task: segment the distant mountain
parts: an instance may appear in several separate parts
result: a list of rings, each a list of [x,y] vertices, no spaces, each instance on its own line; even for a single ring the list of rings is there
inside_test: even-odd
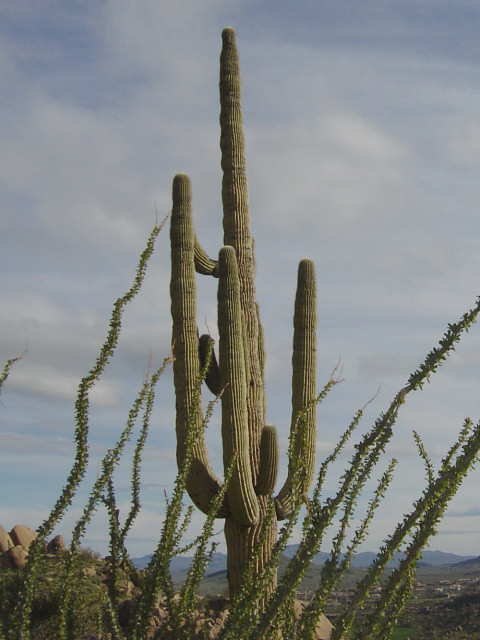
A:
[[[422,553],[420,562],[425,566],[441,566],[455,564],[464,561],[469,562],[475,558],[475,556],[462,556],[450,553],[426,550]],[[368,568],[377,555],[373,552],[361,552],[353,556],[351,564],[352,568]],[[313,558],[313,563],[321,565],[330,557],[328,553],[320,551]],[[388,566],[391,568],[397,566],[404,554],[400,552],[396,552]],[[290,558],[294,555],[299,545],[288,545],[284,551],[284,555]]]
[[[475,557],[467,559],[460,562],[455,563],[454,566],[459,566],[466,567],[470,566],[477,569],[480,567],[480,556]]]
[[[170,566],[172,577],[175,582],[182,582],[185,578],[194,557],[186,556],[177,556],[172,559]],[[212,558],[206,570],[206,575],[226,571],[227,562],[227,558],[226,554],[219,553],[215,553]],[[140,558],[133,558],[132,561],[134,565],[137,569],[143,569],[147,567],[153,555],[149,554]]]
[[[319,565],[323,565],[330,556],[331,555],[325,552],[320,551],[312,558],[312,562]],[[292,558],[295,554],[299,546],[297,543],[292,545],[287,545],[282,554],[288,558]]]
[[[146,555],[139,558],[132,558],[132,562],[134,566],[138,569],[142,569],[146,568],[150,561],[152,557],[152,554],[148,554],[150,555]],[[184,562],[189,562],[189,558],[182,556],[178,556],[177,560],[183,559],[186,561]]]
[[[450,553],[426,550],[422,553],[419,567],[457,565],[470,563],[480,565],[480,557],[470,556],[462,556]],[[193,557],[178,556],[171,560],[171,570],[174,581],[181,582],[185,579]],[[206,570],[206,576],[227,570],[226,565],[227,556],[222,553],[215,553],[212,558]],[[354,556],[351,563],[352,568],[362,569],[369,567],[377,555],[372,552],[361,552]],[[152,556],[148,555],[141,558],[133,559],[133,563],[138,569],[146,568]],[[325,552],[318,552],[312,559],[314,564],[323,565],[330,555]],[[287,545],[283,555],[287,558],[292,558],[299,545]],[[397,566],[404,555],[400,552],[396,552],[388,566],[392,568]]]
[[[447,553],[439,551],[431,551],[427,550],[422,553],[421,558],[422,560],[432,566],[437,566],[452,565],[464,562],[469,562],[475,559],[475,556],[462,556],[451,553]]]

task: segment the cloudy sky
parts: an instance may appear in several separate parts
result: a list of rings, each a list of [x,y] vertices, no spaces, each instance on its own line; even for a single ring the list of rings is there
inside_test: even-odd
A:
[[[278,427],[283,455],[288,440],[291,331],[297,262],[307,256],[317,263],[319,382],[324,383],[340,357],[344,380],[319,409],[318,456],[323,459],[359,407],[380,390],[359,431],[366,430],[451,323],[472,307],[479,292],[480,44],[480,9],[474,0],[275,1],[231,0],[95,1],[19,0],[0,4],[0,139],[1,255],[0,352],[4,361],[28,349],[3,388],[0,410],[0,523],[9,530],[17,522],[36,528],[49,511],[63,484],[73,460],[74,403],[78,382],[91,368],[107,331],[111,305],[130,285],[139,255],[156,220],[169,214],[172,177],[181,170],[192,177],[197,235],[212,256],[221,245],[218,72],[222,27],[236,28],[242,70],[244,117],[252,221],[258,267],[257,284],[267,347],[268,420]],[[411,398],[401,414],[388,455],[399,458],[396,480],[363,549],[375,550],[422,489],[424,473],[413,443],[412,429],[418,430],[437,465],[467,416],[479,421],[480,328],[475,326],[425,391]],[[155,367],[168,354],[170,341],[168,229],[159,236],[143,290],[128,309],[117,354],[92,396],[90,462],[85,484],[58,531],[67,536],[95,477],[102,455],[115,443],[151,358]],[[172,382],[169,370],[158,387],[158,401],[144,458],[142,511],[128,543],[134,556],[151,552],[158,536],[164,503],[175,473]],[[451,505],[431,548],[471,555],[480,554],[479,473],[474,470]],[[215,332],[215,282],[199,280],[199,329]],[[104,521],[100,512],[87,532],[85,544],[106,553]],[[118,499],[124,513],[129,501],[128,461],[117,475]],[[214,420],[208,436],[213,465],[221,473],[218,426]],[[348,458],[348,451],[331,474],[326,491],[332,493]]]

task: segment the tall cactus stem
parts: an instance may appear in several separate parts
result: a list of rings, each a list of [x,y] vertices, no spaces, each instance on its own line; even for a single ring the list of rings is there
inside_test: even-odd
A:
[[[246,369],[244,324],[240,301],[240,287],[235,250],[231,247],[223,247],[219,253],[218,319],[219,341],[219,364],[221,379],[225,388],[222,397],[222,431],[224,468],[228,469],[235,452],[237,456],[237,463],[227,490],[230,508],[236,520],[242,525],[252,525],[258,520],[259,514],[258,503],[252,480],[248,427]]]
[[[253,243],[250,231],[249,199],[246,172],[245,149],[241,103],[241,87],[239,63],[234,29],[226,28],[222,32],[223,45],[220,60],[220,100],[221,108],[220,119],[221,133],[220,144],[222,156],[221,163],[223,172],[222,189],[222,197],[224,216],[223,222],[224,230],[224,245],[229,245],[234,247],[237,253],[237,258],[242,265],[248,261],[248,267],[253,276]]]
[[[230,598],[234,598],[242,585],[244,573],[246,568],[252,560],[252,556],[258,552],[254,569],[258,575],[270,560],[273,547],[276,541],[278,524],[274,508],[272,513],[271,505],[272,497],[259,494],[258,499],[260,517],[258,523],[250,527],[246,527],[239,524],[234,517],[226,517],[224,530],[227,546],[227,572]],[[269,598],[276,586],[276,577],[271,582],[266,588],[264,594],[265,602]],[[272,519],[267,521],[268,516]]]
[[[191,195],[190,180],[186,174],[178,174],[173,181],[172,196],[173,203],[170,234],[172,259],[170,293],[171,297],[171,311],[173,323],[172,346],[174,358],[173,367],[176,403],[177,462],[179,466],[183,464],[188,427],[200,431],[202,423],[202,411],[199,399],[196,395],[200,373],[196,319],[196,299],[194,253],[194,236],[191,211]],[[187,481],[187,490],[194,503],[204,512],[208,512],[211,501],[221,487],[211,468],[204,439],[199,437],[194,448],[193,459]]]
[[[263,335],[255,289],[254,241],[251,235],[241,104],[241,87],[234,29],[227,28],[222,33],[223,45],[220,60],[220,109],[223,222],[224,242],[217,262],[209,258],[196,239],[191,219],[190,184],[187,176],[180,174],[174,179],[172,221],[172,279],[171,284],[175,389],[177,402],[177,457],[180,466],[184,458],[187,427],[200,430],[202,414],[198,399],[199,371],[209,365],[205,375],[206,384],[215,395],[221,395],[223,461],[225,470],[234,468],[228,484],[226,500],[217,515],[225,518],[225,537],[227,545],[227,566],[230,595],[233,599],[240,589],[246,569],[253,556],[257,575],[268,564],[277,535],[277,518],[287,518],[310,485],[314,472],[315,440],[315,331],[316,313],[314,268],[310,261],[304,259],[299,266],[294,318],[291,442],[288,476],[277,497],[273,498],[278,468],[278,447],[276,429],[267,423],[264,384],[265,353]],[[195,271],[218,278],[218,364],[210,335],[198,336],[195,318]],[[200,437],[196,444],[187,489],[193,501],[205,512],[221,485],[211,470],[204,441]],[[263,595],[266,602],[275,588],[277,579],[273,576]]]
[[[275,499],[278,519],[283,519],[289,516],[293,508],[293,496],[305,495],[312,481],[315,469],[316,427],[316,405],[314,401],[316,396],[316,289],[314,265],[312,261],[305,259],[299,263],[294,316],[294,330],[292,364],[292,412],[291,427],[295,443],[293,449],[293,458],[289,460],[288,476],[284,485]],[[300,463],[304,469],[302,474],[294,473]]]
[[[250,383],[247,398],[248,426],[251,445],[252,467],[255,478],[258,473],[259,463],[259,444],[261,433],[265,420],[264,380],[258,354],[259,332],[259,319],[257,314],[254,278],[255,272],[254,245],[250,230],[250,220],[248,190],[246,174],[245,149],[241,104],[241,87],[239,63],[235,33],[232,28],[225,28],[222,34],[223,45],[220,60],[220,122],[221,132],[220,143],[223,174],[222,188],[224,244],[233,246],[236,252],[239,273],[241,305],[244,313],[250,364],[248,375]]]

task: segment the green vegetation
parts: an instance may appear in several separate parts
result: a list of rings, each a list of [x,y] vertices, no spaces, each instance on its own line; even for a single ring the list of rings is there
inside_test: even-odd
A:
[[[397,629],[392,636],[392,640],[409,640],[417,637],[419,633],[418,629],[403,627]]]
[[[132,287],[115,303],[106,340],[91,371],[80,382],[76,404],[75,459],[64,488],[31,548],[26,569],[14,575],[4,574],[1,585],[2,629],[4,640],[31,640],[43,637],[39,628],[46,624],[51,637],[68,640],[84,637],[86,626],[91,633],[109,634],[116,639],[141,640],[150,637],[188,640],[194,634],[199,603],[197,594],[206,567],[215,547],[211,542],[216,517],[225,518],[231,602],[217,634],[218,640],[278,638],[312,638],[317,622],[361,543],[393,476],[395,459],[380,476],[364,516],[355,511],[358,499],[386,451],[399,411],[411,393],[421,389],[477,319],[480,301],[449,328],[377,420],[359,437],[334,497],[323,496],[325,476],[360,423],[364,411],[360,408],[314,478],[315,410],[338,380],[336,371],[319,391],[315,383],[315,286],[312,262],[300,263],[295,307],[292,385],[292,415],[288,477],[274,498],[277,463],[275,428],[265,424],[263,385],[264,354],[259,309],[255,299],[253,241],[250,235],[241,119],[238,62],[233,29],[224,30],[221,63],[221,125],[225,246],[220,250],[218,263],[205,255],[194,234],[191,213],[190,181],[183,173],[174,177],[171,227],[173,354],[144,379],[115,446],[106,453],[84,509],[72,532],[71,543],[58,565],[48,597],[43,595],[42,582],[46,574],[44,542],[67,509],[85,475],[88,453],[90,393],[114,355],[125,309],[139,290],[161,226],[156,224],[142,254]],[[467,418],[436,471],[418,435],[415,440],[428,477],[420,496],[385,541],[371,567],[363,572],[344,611],[336,618],[331,640],[390,639],[413,588],[418,555],[432,536],[452,496],[477,459],[480,448],[480,427]],[[176,387],[178,474],[167,503],[161,534],[149,566],[141,572],[134,569],[126,547],[126,539],[140,508],[140,482],[142,454],[146,444],[157,382],[172,360]],[[110,555],[101,584],[91,590],[83,584],[81,540],[94,511],[102,506],[108,514]],[[218,277],[219,364],[209,337],[196,338],[194,270]],[[170,571],[170,559],[187,550],[182,540],[194,509],[184,505],[186,492],[206,516],[204,527],[190,548],[195,556],[184,584],[177,590]],[[315,555],[334,526],[333,544],[312,596],[300,615],[294,616],[294,596]],[[122,521],[117,507],[113,471],[120,462],[127,441],[137,437],[131,469],[131,507]],[[210,466],[203,436],[216,401],[221,401],[224,479],[218,480]],[[280,577],[276,572],[302,506],[306,506],[301,543]],[[399,547],[404,552],[401,564],[383,579],[388,562]],[[200,399],[203,382],[215,393],[204,413]],[[378,596],[365,614],[363,607],[375,585]],[[348,533],[354,517],[361,521],[350,538]],[[3,384],[14,361],[10,360],[0,379]],[[131,594],[125,594],[125,580],[132,585]],[[277,519],[284,523],[278,532]]]
[[[466,579],[455,580],[451,578],[438,582],[434,589],[424,585],[418,584],[412,599],[401,618],[402,626],[411,626],[418,630],[417,640],[443,639],[462,640],[467,639],[476,640],[480,639],[480,591],[479,593],[480,579],[477,573]],[[426,589],[431,591],[429,600],[417,596],[417,591],[422,592]]]
[[[78,562],[71,580],[71,593],[76,605],[72,611],[72,625],[76,630],[76,637],[88,637],[91,632],[101,630],[106,598],[106,587],[102,579],[106,579],[107,570],[104,562],[87,551],[79,550]],[[63,582],[68,559],[66,555],[55,557],[43,555],[38,559],[38,576],[35,586],[35,596],[32,603],[31,614],[31,637],[37,640],[50,640],[56,638],[61,621],[61,608],[63,601]],[[19,600],[27,578],[25,568],[14,570],[4,570],[0,575],[1,583],[0,616],[3,621],[7,621]],[[0,631],[0,638],[16,637],[7,633],[3,636]]]

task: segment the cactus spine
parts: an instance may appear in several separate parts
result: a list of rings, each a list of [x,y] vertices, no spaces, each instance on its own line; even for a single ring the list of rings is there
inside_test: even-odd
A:
[[[315,462],[316,417],[315,412],[316,300],[314,267],[310,260],[302,260],[299,266],[295,306],[292,369],[292,417],[293,441],[287,479],[277,496],[273,497],[278,467],[278,447],[275,427],[266,424],[264,382],[264,358],[263,337],[254,285],[255,266],[248,200],[240,91],[240,77],[234,30],[228,27],[222,32],[223,45],[220,59],[221,149],[224,246],[220,249],[218,262],[209,258],[197,242],[192,221],[190,180],[186,174],[179,174],[174,178],[171,229],[171,305],[173,325],[174,380],[176,396],[177,461],[181,466],[185,457],[187,426],[200,429],[202,412],[196,392],[200,371],[211,341],[208,336],[197,337],[196,314],[195,271],[218,278],[219,363],[213,353],[205,382],[216,395],[221,391],[223,457],[225,470],[236,459],[225,502],[217,515],[225,519],[230,596],[234,596],[240,586],[246,565],[258,550],[256,572],[268,562],[277,533],[277,520],[289,517],[297,500],[307,492],[313,477]],[[211,469],[204,440],[200,437],[196,441],[186,489],[196,506],[206,513],[221,484]]]

